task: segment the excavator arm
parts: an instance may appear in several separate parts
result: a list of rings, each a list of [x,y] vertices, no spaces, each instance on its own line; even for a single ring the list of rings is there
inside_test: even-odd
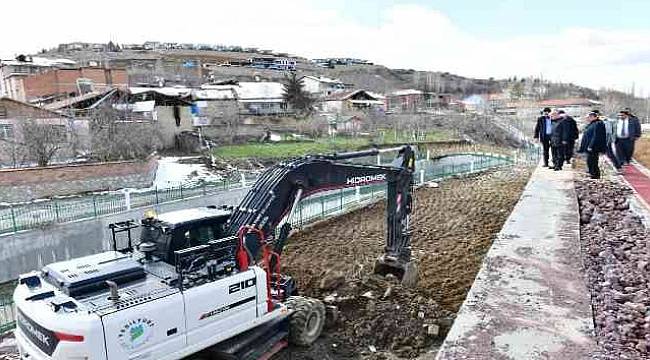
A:
[[[377,271],[383,273],[393,273],[402,279],[411,262],[409,218],[412,208],[412,193],[415,156],[411,146],[388,149],[376,149],[327,155],[309,156],[280,164],[266,171],[234,210],[228,222],[228,233],[242,237],[239,253],[239,262],[255,261],[264,243],[272,242],[272,252],[271,269],[275,268],[291,229],[288,220],[276,233],[276,228],[284,218],[291,215],[295,210],[300,200],[318,192],[381,183],[387,183],[387,208],[386,212],[387,228],[385,252],[377,264]],[[358,164],[344,161],[351,159],[375,155],[391,151],[397,151],[398,155],[392,163],[386,166]]]

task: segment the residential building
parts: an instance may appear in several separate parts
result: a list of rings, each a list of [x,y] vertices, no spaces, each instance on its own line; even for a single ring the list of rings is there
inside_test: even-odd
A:
[[[363,124],[363,120],[360,116],[356,115],[344,115],[336,114],[338,115],[329,118],[328,123],[328,134],[331,136],[339,134],[356,134],[362,130]]]
[[[87,135],[87,122],[74,120],[58,113],[6,97],[0,97],[0,166],[9,167],[29,166],[38,163],[37,155],[39,144],[29,143],[34,141],[54,143],[59,147],[51,161],[62,161],[75,156],[75,148],[71,141],[73,132],[77,132],[81,137],[85,131]],[[40,138],[26,139],[25,134],[29,127],[35,125],[48,125],[52,127],[52,131]]]
[[[68,114],[76,119],[90,119],[98,113],[107,109],[118,110],[111,114],[113,120],[122,123],[133,123],[152,127],[151,135],[157,134],[160,138],[163,148],[169,149],[178,147],[178,138],[182,133],[195,131],[192,114],[191,89],[179,87],[156,88],[134,87],[129,89],[115,88],[99,93],[88,94],[46,105],[50,109]]]
[[[301,77],[300,80],[302,82],[304,90],[308,92],[313,96],[320,97],[324,97],[329,95],[335,92],[344,90],[346,87],[342,81],[338,79],[331,79],[326,77],[320,76],[314,76],[309,75]]]
[[[290,110],[284,98],[284,84],[276,82],[240,82],[238,85],[233,87],[236,93],[240,108],[240,113],[247,115],[283,115],[289,113]]]
[[[161,43],[156,41],[148,41],[143,44],[143,48],[146,50],[156,50],[160,48],[161,48]]]
[[[433,92],[429,92],[413,89],[405,89],[392,92],[387,97],[387,105],[388,111],[395,112],[415,112],[426,111],[432,109],[437,109],[447,107],[451,97],[449,94],[442,94]]]
[[[256,57],[252,58],[251,65],[253,67],[262,69],[279,70],[291,71],[296,70],[297,62],[295,59],[283,57],[265,56],[267,57]]]
[[[192,92],[192,98],[193,102],[192,109],[193,125],[196,127],[201,126],[224,125],[232,125],[234,121],[238,121],[239,117],[239,108],[237,100],[237,93],[232,85],[208,85]]]
[[[151,118],[160,134],[162,144],[165,149],[179,148],[179,138],[183,133],[194,131],[194,126],[192,114],[192,105],[190,95],[184,96],[182,92],[164,91],[154,88],[152,88],[147,91],[137,92],[130,91],[129,104],[134,115],[140,115],[144,118]]]
[[[335,92],[325,97],[320,103],[320,107],[323,112],[330,113],[341,113],[346,111],[376,109],[381,110],[386,110],[386,98],[382,95],[373,93],[362,89],[356,90]]]
[[[39,74],[57,68],[68,68],[77,65],[75,61],[67,59],[51,59],[39,57],[21,56],[14,60],[4,60],[0,61],[0,96],[9,97],[21,101],[26,101],[26,93],[23,81],[25,77],[36,74]]]
[[[596,106],[602,105],[602,103],[598,101],[585,98],[567,98],[563,99],[549,99],[538,102],[538,108],[542,108],[547,107],[565,110],[567,114],[571,115],[576,117],[584,115],[591,110]]]
[[[366,60],[353,58],[320,58],[318,59],[312,59],[311,62],[319,66],[326,67],[331,67],[335,65],[372,65],[372,63]]]
[[[107,89],[115,87],[126,88],[128,85],[128,77],[126,69],[112,69],[88,67],[82,67],[71,69],[54,69],[38,74],[34,74],[21,78],[20,85],[23,91],[15,99],[22,101],[33,103],[44,104],[63,98],[77,96],[95,91],[103,91]]]

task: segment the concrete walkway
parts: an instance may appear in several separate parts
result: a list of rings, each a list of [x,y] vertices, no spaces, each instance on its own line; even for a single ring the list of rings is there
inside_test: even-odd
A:
[[[590,298],[581,268],[578,207],[573,185],[573,172],[569,170],[558,172],[539,167],[534,173],[519,202],[492,246],[447,338],[437,356],[437,360],[480,359],[520,359],[524,360],[545,359],[590,359],[596,347],[595,343]]]

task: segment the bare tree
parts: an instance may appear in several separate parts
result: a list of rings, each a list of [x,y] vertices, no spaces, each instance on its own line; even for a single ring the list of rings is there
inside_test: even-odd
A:
[[[67,136],[67,125],[57,125],[46,123],[36,121],[32,119],[27,119],[20,124],[23,141],[23,145],[30,159],[35,159],[39,167],[43,167],[48,165],[59,151],[66,146],[68,141]]]
[[[90,124],[90,155],[93,159],[104,161],[139,159],[145,158],[154,151],[161,147],[161,136],[154,123],[150,120],[132,117],[124,117],[123,113],[107,107],[96,111],[91,117]]]

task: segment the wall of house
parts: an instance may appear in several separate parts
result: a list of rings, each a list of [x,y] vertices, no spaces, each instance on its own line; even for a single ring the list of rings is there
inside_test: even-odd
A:
[[[156,106],[155,110],[157,115],[157,123],[161,136],[164,149],[172,149],[176,147],[176,136],[184,131],[190,131],[194,130],[193,122],[191,114],[191,108],[188,106],[179,106],[180,114],[180,124],[177,126],[174,114],[173,106]]]
[[[335,100],[337,101],[324,101],[323,104],[323,109],[325,112],[336,113],[340,113],[343,109],[343,101]]]
[[[20,101],[26,101],[24,84],[23,82],[24,76],[12,76],[6,77],[2,76],[2,93],[0,93],[0,96],[6,96],[13,99]]]
[[[128,76],[126,70],[118,69],[88,68],[81,68],[77,69],[58,69],[39,74],[32,75],[24,78],[25,96],[27,100],[52,95],[61,95],[65,94],[78,93],[77,84],[77,80],[82,78],[92,80],[95,91],[102,91],[111,86],[127,87],[128,83]]]
[[[254,102],[240,102],[240,110],[242,114],[259,115],[272,115],[286,113],[287,111],[284,103],[280,101],[276,102]]]
[[[205,107],[200,108],[200,115],[207,117],[210,125],[215,125],[232,124],[239,120],[239,107],[238,102],[234,99],[230,99],[228,100],[204,100]]]
[[[153,156],[143,161],[131,161],[55,166],[40,168],[0,169],[0,202],[21,202],[45,197],[67,195],[93,191],[114,190],[127,187],[148,187],[153,183],[157,167],[157,157]]]

